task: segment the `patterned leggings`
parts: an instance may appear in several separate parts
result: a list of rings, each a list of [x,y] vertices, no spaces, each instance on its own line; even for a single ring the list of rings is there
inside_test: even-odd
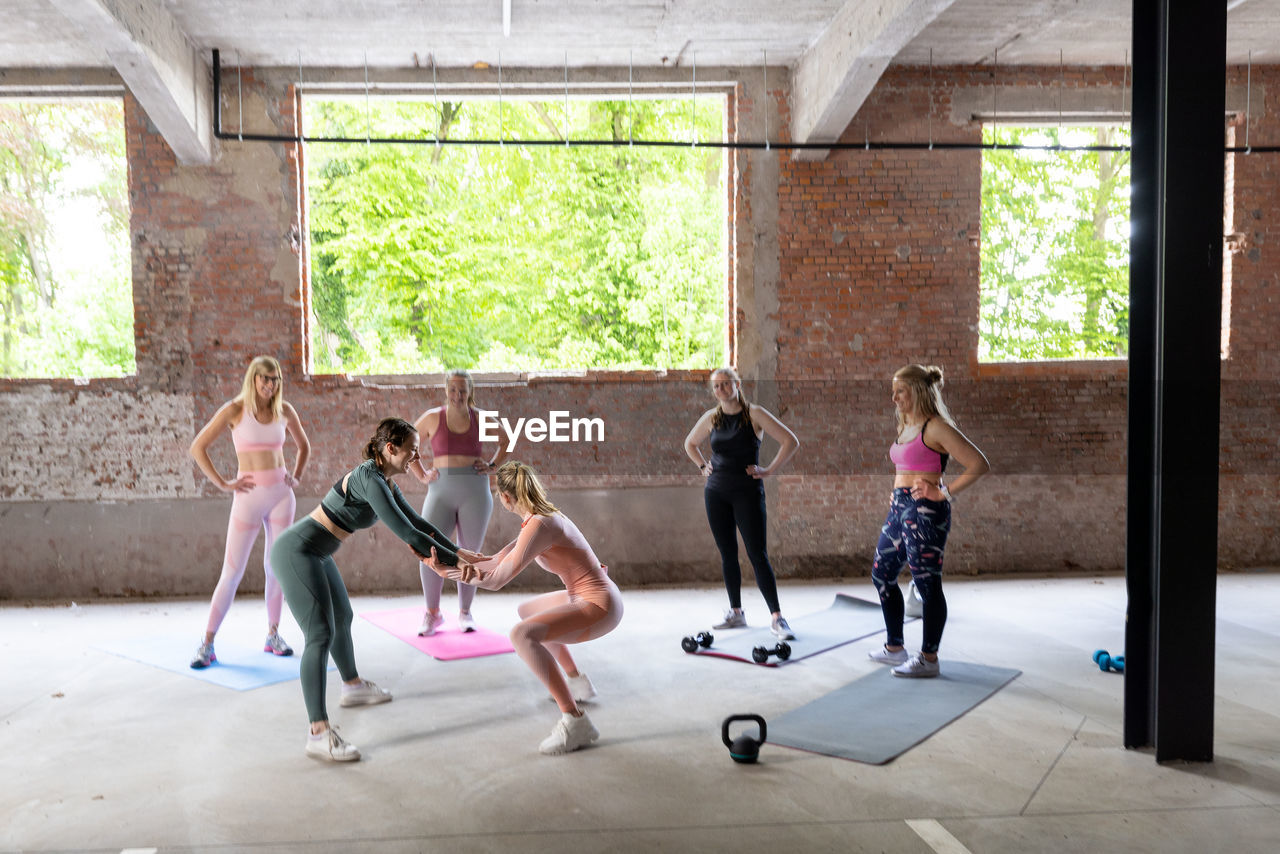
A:
[[[872,579],[879,593],[886,626],[888,646],[903,646],[904,602],[897,580],[904,563],[909,569],[922,601],[923,613],[923,638],[921,650],[927,653],[937,653],[947,617],[947,604],[943,593],[941,573],[944,549],[950,526],[951,507],[948,501],[937,502],[912,498],[910,487],[894,488],[890,508],[878,542],[872,572]]]

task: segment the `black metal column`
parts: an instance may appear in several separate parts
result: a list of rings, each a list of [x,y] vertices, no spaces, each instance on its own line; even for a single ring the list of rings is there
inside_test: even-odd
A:
[[[1226,10],[1221,0],[1134,0],[1130,376],[1127,561],[1128,609],[1126,635],[1124,746],[1155,746],[1157,760],[1212,760],[1216,588],[1220,348],[1225,114]]]

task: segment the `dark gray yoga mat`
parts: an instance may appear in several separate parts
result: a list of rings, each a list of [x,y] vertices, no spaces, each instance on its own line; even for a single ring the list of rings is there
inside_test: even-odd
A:
[[[887,763],[973,708],[1021,674],[1019,670],[942,659],[940,676],[930,679],[896,678],[886,666],[768,723],[767,728],[769,743],[877,765]]]
[[[797,617],[789,621],[796,639],[787,642],[792,649],[791,657],[783,663],[773,656],[766,661],[764,666],[776,666],[796,661],[861,639],[885,630],[881,607],[878,602],[871,602],[843,594],[836,594],[833,604],[825,610]],[[714,643],[710,648],[697,650],[697,654],[754,663],[751,650],[758,645],[773,649],[778,641],[767,625],[761,628],[714,631]]]

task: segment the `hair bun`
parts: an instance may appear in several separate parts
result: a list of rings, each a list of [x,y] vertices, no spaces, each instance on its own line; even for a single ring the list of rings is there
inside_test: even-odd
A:
[[[943,371],[939,366],[925,366],[926,380],[931,385],[943,386]]]

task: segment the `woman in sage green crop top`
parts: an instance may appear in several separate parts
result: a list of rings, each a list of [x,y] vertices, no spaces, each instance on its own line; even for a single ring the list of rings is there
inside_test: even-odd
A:
[[[418,554],[429,554],[433,549],[443,562],[457,566],[456,572],[475,573],[473,562],[483,557],[459,548],[413,510],[391,478],[404,473],[418,452],[418,432],[402,418],[385,418],[364,451],[367,459],[336,483],[315,509],[284,532],[276,541],[271,552],[272,563],[290,609],[304,633],[305,643],[300,662],[300,680],[311,726],[305,749],[308,756],[331,761],[359,760],[360,752],[331,729],[324,697],[328,661],[331,655],[343,682],[341,706],[382,704],[393,699],[390,692],[358,676],[350,630],[353,613],[345,585],[332,555],[354,531],[370,527],[380,519]]]

